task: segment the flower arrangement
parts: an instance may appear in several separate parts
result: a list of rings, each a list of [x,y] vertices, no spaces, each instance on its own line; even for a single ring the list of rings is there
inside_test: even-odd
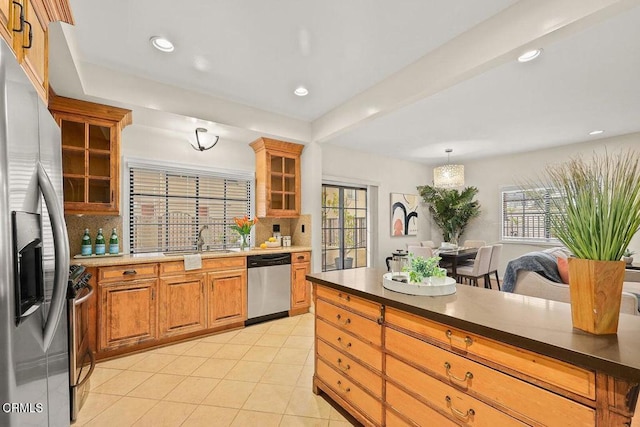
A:
[[[256,217],[251,221],[247,215],[241,218],[235,217],[234,218],[235,225],[232,225],[230,228],[235,231],[238,232],[241,238],[240,247],[243,251],[248,245],[248,240],[247,240],[253,226],[258,222],[258,218]]]
[[[420,256],[409,255],[409,266],[405,267],[405,271],[409,273],[410,283],[421,283],[425,279],[429,277],[446,277],[446,270],[439,267],[439,262],[441,258],[436,256],[428,258],[424,258]]]

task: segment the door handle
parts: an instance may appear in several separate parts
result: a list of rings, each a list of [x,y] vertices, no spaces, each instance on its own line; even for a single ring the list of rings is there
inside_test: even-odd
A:
[[[24,21],[25,23],[24,14],[24,9],[22,4],[16,1],[13,1],[12,4],[20,9],[20,13],[19,17],[20,25],[18,29],[12,29],[14,33],[15,32],[22,32],[24,29]]]
[[[24,23],[25,24],[29,26],[29,29],[27,37],[28,39],[28,44],[26,45],[23,44],[22,47],[24,49],[29,49],[32,47],[33,35],[32,28],[32,24],[28,21],[25,20]]]
[[[39,161],[37,167],[38,182],[47,208],[51,224],[53,238],[55,259],[55,264],[54,287],[51,302],[51,307],[48,315],[43,333],[43,345],[45,352],[49,349],[58,326],[60,319],[65,308],[65,304],[69,266],[69,248],[68,237],[64,218],[63,211],[52,183],[44,168]]]

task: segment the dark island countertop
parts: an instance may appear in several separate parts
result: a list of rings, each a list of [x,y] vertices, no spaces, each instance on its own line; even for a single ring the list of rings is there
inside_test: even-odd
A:
[[[592,335],[572,328],[570,305],[566,303],[458,284],[456,294],[436,297],[406,295],[385,289],[382,285],[382,276],[386,271],[369,268],[357,268],[306,275],[309,281],[362,297],[444,324],[569,363],[586,369],[595,370],[632,382],[640,382],[640,317],[621,313],[617,335]]]

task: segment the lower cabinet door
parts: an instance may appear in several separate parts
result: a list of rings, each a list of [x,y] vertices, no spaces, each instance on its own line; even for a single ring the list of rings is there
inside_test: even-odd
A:
[[[310,307],[310,283],[306,280],[306,276],[310,271],[310,263],[306,262],[301,263],[296,263],[292,264],[292,281],[291,304],[291,309],[302,309]]]
[[[100,344],[101,350],[110,350],[133,345],[156,339],[157,335],[157,301],[156,297],[157,279],[141,280],[126,282],[118,282],[106,285],[100,285],[99,327],[100,333]]]
[[[200,330],[206,328],[205,280],[205,274],[186,274],[173,277],[160,278],[159,287],[159,323],[161,336],[166,337]]]
[[[247,276],[246,269],[208,273],[207,295],[208,311],[208,328],[244,321],[247,317]]]

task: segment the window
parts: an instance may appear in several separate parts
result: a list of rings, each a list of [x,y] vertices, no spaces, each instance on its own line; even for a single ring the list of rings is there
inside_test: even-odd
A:
[[[322,200],[322,247],[323,261],[322,270],[325,271],[367,266],[367,189],[329,185],[323,185]]]
[[[560,199],[560,194],[557,190],[543,188],[528,190],[511,190],[502,192],[502,239],[509,241],[545,242],[554,243],[558,242],[551,229],[551,220],[553,216],[562,214],[557,207],[560,203],[555,203],[554,199]]]
[[[201,233],[209,250],[226,249],[239,246],[238,234],[228,228],[234,223],[232,218],[250,215],[251,184],[252,178],[210,173],[205,171],[190,171],[161,169],[148,166],[129,166],[129,240],[131,253],[160,252],[195,250],[198,237]]]

